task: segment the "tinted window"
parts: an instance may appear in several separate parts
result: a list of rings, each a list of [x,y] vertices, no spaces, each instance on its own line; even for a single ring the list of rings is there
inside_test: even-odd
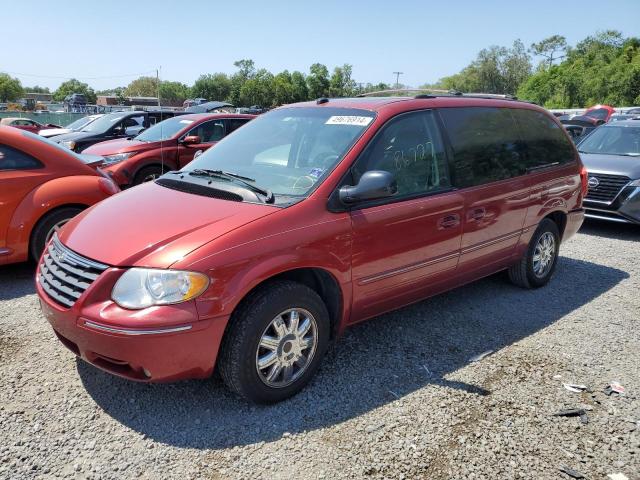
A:
[[[532,110],[522,109],[513,109],[512,113],[516,119],[520,128],[522,139],[526,142],[527,155],[527,167],[532,168],[556,163],[563,164],[575,161],[575,153],[561,126],[558,125],[544,113]]]
[[[31,156],[21,151],[5,145],[0,145],[0,171],[5,170],[21,170],[41,168],[44,166],[40,162]]]
[[[598,108],[600,109],[595,109],[587,111],[584,115],[600,120],[606,120],[607,116],[609,115],[609,111],[608,110],[603,108]]]
[[[225,132],[223,120],[213,120],[202,123],[190,130],[187,134],[187,136],[196,136],[200,137],[200,143],[209,143],[221,140],[224,136]]]
[[[354,181],[357,183],[364,172],[374,170],[385,170],[394,174],[398,185],[398,195],[408,195],[436,190],[450,186],[450,182],[445,154],[442,140],[433,115],[432,111],[424,111],[402,115],[392,120],[381,130],[367,147],[353,169]]]
[[[484,184],[505,179],[524,174],[526,170],[523,144],[519,137],[516,125],[510,109],[502,108],[468,107],[470,108],[446,108],[440,110],[453,148],[453,174],[456,186],[465,187]]]
[[[245,124],[248,120],[246,119],[228,119],[227,121],[226,119],[227,127],[227,134],[228,134],[234,131]]]

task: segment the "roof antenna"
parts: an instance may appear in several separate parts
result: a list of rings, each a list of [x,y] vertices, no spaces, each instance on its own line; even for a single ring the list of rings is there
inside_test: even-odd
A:
[[[321,97],[316,100],[316,104],[320,105],[321,104],[328,103],[329,101],[329,99],[325,97]]]
[[[157,101],[159,113],[160,122],[163,122],[160,94],[160,87],[159,72],[161,69],[161,65],[156,71],[157,97]],[[163,144],[164,142],[162,130],[163,130],[163,125],[160,125],[160,144],[161,166],[161,175],[164,174],[164,157]]]

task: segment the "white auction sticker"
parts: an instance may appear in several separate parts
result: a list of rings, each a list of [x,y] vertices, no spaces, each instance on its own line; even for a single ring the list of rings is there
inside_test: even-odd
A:
[[[180,120],[179,123],[184,124],[190,124],[194,122],[193,120],[188,120],[182,119],[184,120]]]
[[[330,125],[344,125],[367,126],[373,119],[372,117],[364,116],[332,116],[324,123]]]

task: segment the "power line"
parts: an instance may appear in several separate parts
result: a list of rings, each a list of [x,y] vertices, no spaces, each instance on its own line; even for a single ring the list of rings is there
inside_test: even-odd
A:
[[[32,74],[15,72],[7,71],[8,74],[22,76],[39,78],[56,79],[70,79],[75,78],[79,80],[91,80],[108,79],[129,77],[138,76],[146,74],[155,73],[156,71],[155,69],[137,73],[117,75],[101,76],[89,77],[67,76],[45,75]]]

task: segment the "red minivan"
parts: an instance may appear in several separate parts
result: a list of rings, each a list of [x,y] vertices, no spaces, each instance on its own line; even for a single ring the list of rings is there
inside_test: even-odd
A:
[[[96,144],[84,150],[83,153],[104,156],[102,167],[121,187],[132,186],[148,181],[154,180],[165,172],[181,168],[190,162],[198,152],[202,153],[226,136],[256,116],[250,115],[219,113],[212,114],[190,114],[173,117],[158,123],[131,139],[120,139],[110,140]]]
[[[325,99],[282,107],[256,118],[182,169],[109,199],[68,223],[53,239],[37,271],[37,289],[44,313],[62,343],[89,363],[114,374],[138,381],[169,381],[210,376],[216,365],[229,388],[251,401],[266,403],[282,400],[299,391],[315,373],[330,342],[348,326],[505,269],[514,283],[529,289],[546,285],[555,271],[560,243],[575,234],[583,220],[582,201],[587,189],[586,173],[574,146],[558,121],[545,110],[530,103],[488,97],[427,95],[414,98]],[[63,280],[54,285],[48,280],[50,273]]]

